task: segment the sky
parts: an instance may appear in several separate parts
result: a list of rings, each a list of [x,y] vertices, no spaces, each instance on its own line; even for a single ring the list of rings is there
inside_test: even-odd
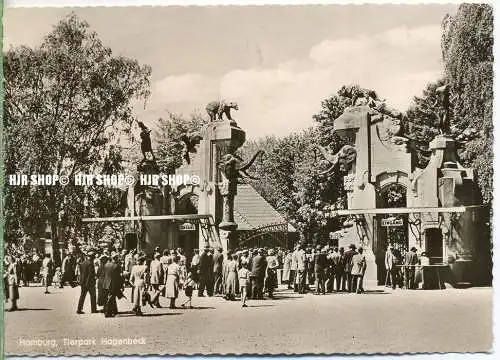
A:
[[[48,8],[4,8],[4,49],[19,45],[38,46],[54,24],[73,11],[87,22],[114,54],[135,58],[141,63],[152,65],[151,96],[145,108],[136,106],[136,115],[150,127],[158,117],[166,117],[169,111],[188,115],[194,111],[202,112],[209,101],[220,99],[238,102],[239,110],[233,112],[233,117],[247,133],[247,138],[256,138],[267,135],[283,136],[306,128],[314,124],[311,116],[320,111],[322,99],[332,95],[344,84],[355,83],[374,90],[391,105],[403,111],[407,109],[413,97],[421,94],[427,83],[435,81],[442,72],[440,41],[441,37],[441,22],[445,15],[456,12],[456,5],[318,5],[304,6],[172,6]]]

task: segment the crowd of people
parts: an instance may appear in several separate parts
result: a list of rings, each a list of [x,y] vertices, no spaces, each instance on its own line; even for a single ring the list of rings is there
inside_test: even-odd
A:
[[[184,291],[188,300],[180,306],[192,306],[191,297],[196,290],[198,297],[220,295],[230,302],[240,298],[242,307],[247,307],[247,301],[253,299],[273,298],[279,282],[285,284],[299,294],[314,290],[317,295],[332,292],[364,293],[363,279],[368,265],[363,249],[351,244],[346,251],[341,247],[326,245],[309,246],[300,242],[293,250],[278,248],[242,248],[223,252],[222,248],[210,248],[196,249],[187,257],[181,248],[174,250],[155,248],[152,255],[148,256],[144,252],[117,248],[102,249],[98,248],[67,249],[60,267],[55,267],[51,254],[40,255],[37,251],[24,253],[8,251],[4,261],[5,299],[11,301],[10,311],[16,310],[19,297],[19,286],[28,286],[33,282],[39,282],[45,289],[46,294],[50,293],[50,287],[62,288],[67,285],[73,287],[80,286],[81,290],[76,312],[81,315],[87,292],[90,296],[91,312],[103,312],[106,317],[114,317],[118,312],[116,299],[129,296],[135,314],[142,315],[144,306],[161,307],[160,298],[167,298],[169,308],[175,308],[180,291]],[[387,279],[394,289],[397,285],[402,286],[403,278],[407,289],[415,288],[417,266],[420,262],[415,247],[407,252],[403,260],[396,250],[390,245],[385,256]],[[125,295],[125,288],[130,288],[130,292]],[[399,264],[408,265],[400,268]]]

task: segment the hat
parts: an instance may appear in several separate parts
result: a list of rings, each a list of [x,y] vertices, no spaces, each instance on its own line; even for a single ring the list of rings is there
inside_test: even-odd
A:
[[[351,249],[355,250],[356,248],[357,247],[353,244],[352,244],[348,247]]]
[[[108,259],[108,256],[105,254],[101,255],[99,258],[100,260],[104,260]]]
[[[259,255],[261,253],[264,253],[264,249],[263,248],[259,248],[258,251]]]

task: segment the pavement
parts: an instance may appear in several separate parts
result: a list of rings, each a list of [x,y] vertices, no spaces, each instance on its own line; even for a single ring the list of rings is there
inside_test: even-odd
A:
[[[242,308],[239,301],[229,302],[220,297],[193,297],[193,309],[152,309],[148,306],[143,308],[144,316],[138,317],[131,313],[132,306],[129,300],[121,299],[118,304],[120,314],[114,318],[105,318],[102,313],[90,314],[90,299],[87,297],[83,315],[75,314],[80,288],[51,289],[51,294],[45,294],[42,287],[21,287],[20,292],[19,311],[5,313],[5,340],[4,347],[6,355],[74,355],[255,354],[309,354],[437,352],[487,352],[492,350],[492,318],[493,288],[481,288],[407,291],[376,287],[364,294],[299,295],[283,288],[278,291],[274,300],[248,301],[249,308]],[[183,293],[177,301],[178,306],[185,300]],[[168,299],[161,298],[162,306],[168,306]],[[129,289],[124,293],[129,297]]]

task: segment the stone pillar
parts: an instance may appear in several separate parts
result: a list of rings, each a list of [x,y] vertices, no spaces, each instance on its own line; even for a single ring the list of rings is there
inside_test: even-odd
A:
[[[234,153],[245,142],[245,132],[237,126],[235,122],[227,121],[218,121],[207,124],[202,130],[203,141],[202,139],[199,149],[201,162],[200,176],[201,184],[201,192],[198,209],[199,214],[208,214],[212,215],[219,231],[219,236],[221,243],[216,245],[222,246],[224,251],[233,246],[236,240],[236,233],[237,225],[234,221],[234,198],[237,193],[237,180],[235,176],[225,177],[221,170],[221,161],[225,155]],[[200,231],[199,243],[200,249],[207,245],[214,246],[217,244],[207,244],[202,232]]]

